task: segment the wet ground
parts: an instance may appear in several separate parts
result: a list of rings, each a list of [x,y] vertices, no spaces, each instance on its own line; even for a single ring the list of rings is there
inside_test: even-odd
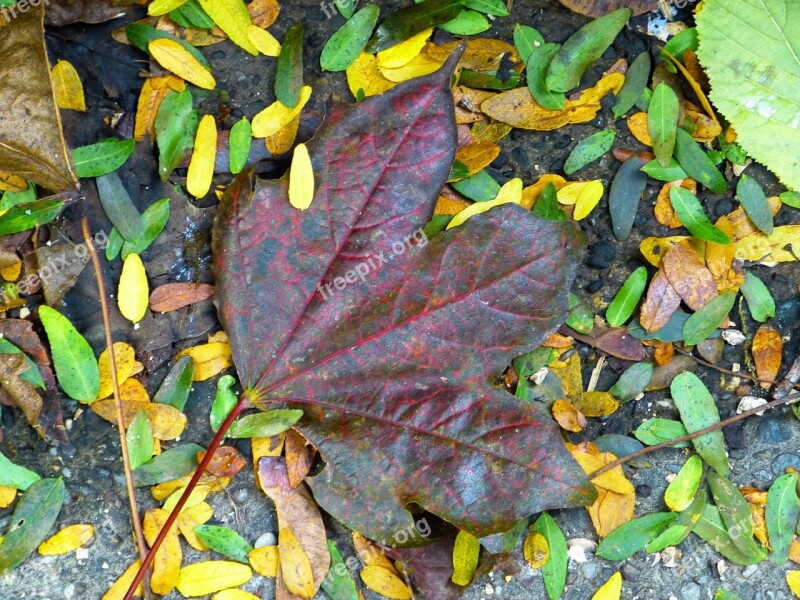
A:
[[[83,554],[54,557],[34,556],[0,581],[0,599],[98,599],[134,557],[116,428],[69,400],[63,402],[71,444],[49,449],[16,413],[2,411],[7,436],[1,448],[12,460],[45,476],[64,475],[68,493],[58,524],[93,523],[98,532]],[[623,570],[623,598],[698,600],[712,597],[718,587],[737,592],[744,600],[789,598],[784,574],[793,567],[764,563],[753,569],[728,564],[700,538],[691,535],[681,546],[678,559],[638,553],[624,563],[609,563],[586,551],[584,561],[571,559],[564,599],[585,600],[616,570]],[[107,34],[123,21],[92,27],[74,26],[53,32],[48,38],[52,59],[65,58],[75,64],[86,86],[90,113],[66,121],[68,140],[74,147],[111,135],[101,117],[134,109],[141,82],[136,75],[143,55],[112,40]],[[211,282],[209,234],[214,207],[198,208],[159,180],[150,147],[144,142],[120,174],[140,209],[167,195],[173,199],[169,227],[143,256],[152,287],[171,281]],[[642,238],[669,234],[654,218],[653,207],[660,186],[650,182],[630,239],[621,243],[612,236],[606,200],[581,224],[591,246],[573,290],[599,312],[611,299],[627,275],[644,262],[637,249]],[[735,484],[765,488],[790,465],[800,469],[800,424],[787,408],[731,427],[725,431]],[[113,320],[114,338],[132,343],[147,369],[143,380],[151,393],[157,389],[178,349],[204,342],[206,334],[220,329],[210,301],[166,315],[148,315],[135,331],[116,313]],[[543,173],[559,171],[574,144],[597,130],[611,127],[619,131],[616,146],[644,149],[631,139],[623,120],[614,121],[607,109],[594,122],[549,132],[515,131],[499,143],[504,150],[489,170],[500,183],[516,176],[531,184]],[[204,50],[218,79],[218,90],[204,93],[203,112],[230,112],[221,127],[228,129],[242,116],[251,117],[274,99],[272,89],[274,62],[250,57],[227,42]],[[328,93],[350,98],[343,74],[321,74],[318,65],[320,48],[341,23],[339,18],[328,19],[316,0],[283,3],[282,14],[271,30],[280,39],[290,23],[300,20],[307,28],[305,80],[314,87],[318,110]],[[250,541],[277,528],[271,502],[255,487],[251,469],[242,470],[225,494],[211,495],[216,520],[235,529]],[[562,42],[585,21],[552,1],[516,1],[511,16],[501,20],[485,35],[510,40],[515,22],[536,26],[548,41]],[[778,306],[775,324],[786,338],[784,364],[797,357],[799,312],[797,266],[787,264],[771,269],[756,267],[752,271],[768,284]],[[662,509],[667,475],[677,471],[689,452],[669,449],[649,456],[650,468],[625,468],[636,488],[637,516]],[[648,417],[677,415],[666,394],[657,392],[625,405],[607,419],[593,420],[588,432],[569,436],[574,443],[609,433],[628,434]],[[466,593],[466,600],[498,598],[520,600],[545,598],[541,575],[526,565],[517,551],[519,572],[509,577],[499,570],[484,576]],[[65,301],[64,310],[98,352],[105,345],[93,275],[86,269]],[[646,28],[647,16],[636,19],[582,82],[591,85],[619,56],[632,57],[656,42],[635,32]],[[214,381],[196,384],[186,410],[190,424],[183,439],[205,445],[211,439],[207,415],[214,391]],[[88,215],[95,231],[111,230],[91,190],[86,200],[68,209],[59,222],[58,238],[79,241],[78,217]],[[714,395],[723,419],[734,414],[739,399],[713,370],[697,369]],[[568,538],[597,539],[585,510],[579,509],[554,513]],[[579,173],[581,179],[601,178],[607,187],[620,164],[609,155]],[[729,213],[736,206],[730,197],[704,195],[707,209],[714,217]],[[256,576],[245,588],[266,598],[274,597],[274,581]],[[745,364],[744,346],[727,346],[719,365]],[[334,523],[326,521],[344,556],[354,554],[346,533]],[[751,167],[748,171],[773,193],[780,190],[766,170]],[[597,359],[588,348],[582,348],[586,380]],[[787,208],[778,215],[776,223],[800,222],[797,212]],[[607,389],[617,376],[607,366],[597,389]],[[119,278],[118,260],[106,269],[107,285]],[[146,488],[138,495],[142,511],[154,504]],[[0,511],[0,531],[9,525],[10,511]],[[752,335],[755,324],[736,322]],[[400,2],[379,2],[386,12]],[[235,445],[248,455],[247,441]],[[186,548],[189,562],[200,557]],[[365,589],[367,599],[379,597]]]

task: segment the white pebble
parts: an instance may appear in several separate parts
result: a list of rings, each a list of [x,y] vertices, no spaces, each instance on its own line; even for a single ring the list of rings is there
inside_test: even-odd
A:
[[[736,410],[737,414],[740,414],[747,411],[767,404],[767,400],[753,396],[744,396],[738,405]],[[755,413],[756,415],[760,416],[764,414],[764,411],[760,411]]]
[[[254,545],[254,548],[258,548],[277,545],[277,538],[273,532],[266,532],[257,538]]]
[[[746,337],[741,331],[734,329],[727,329],[722,332],[723,339],[730,345],[735,346],[742,344],[745,341]]]

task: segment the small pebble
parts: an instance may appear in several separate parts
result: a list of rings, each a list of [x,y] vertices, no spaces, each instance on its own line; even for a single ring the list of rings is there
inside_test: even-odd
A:
[[[745,568],[742,573],[744,577],[748,578],[754,575],[758,569],[758,565],[753,564],[755,565],[750,565]]]
[[[489,583],[488,582],[485,586],[485,590],[484,590],[487,595],[492,595],[494,594],[494,590],[493,586]]]
[[[735,346],[739,345],[745,341],[746,337],[741,331],[734,329],[727,329],[722,332],[722,338],[730,345]]]
[[[767,404],[765,399],[752,396],[744,396],[737,406],[736,413],[739,414]],[[764,411],[755,412],[756,415],[760,416],[764,415]]]
[[[277,539],[276,535],[272,532],[266,532],[257,538],[254,544],[254,548],[258,548],[277,545]]]

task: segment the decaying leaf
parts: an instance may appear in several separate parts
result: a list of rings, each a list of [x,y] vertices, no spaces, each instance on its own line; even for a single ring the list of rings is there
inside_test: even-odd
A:
[[[719,295],[714,277],[691,247],[688,242],[679,242],[670,249],[664,257],[663,266],[664,273],[672,287],[690,308],[697,310]]]
[[[762,325],[757,331],[753,340],[752,349],[753,359],[755,363],[756,373],[759,379],[767,380],[760,384],[763,389],[769,389],[772,385],[769,381],[776,381],[782,362],[783,340],[779,331],[773,327],[766,325]]]
[[[214,286],[209,284],[197,283],[170,283],[158,287],[150,294],[149,305],[152,312],[169,312],[174,311],[194,303],[200,302],[213,296],[214,292]]]

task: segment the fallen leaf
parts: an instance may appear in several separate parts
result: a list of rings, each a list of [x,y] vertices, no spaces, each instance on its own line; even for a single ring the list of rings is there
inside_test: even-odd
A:
[[[302,143],[295,147],[290,170],[288,195],[290,204],[294,207],[302,211],[308,209],[313,199],[315,186],[313,169],[306,145]]]
[[[249,39],[258,52],[266,56],[275,57],[280,55],[281,46],[277,39],[270,33],[256,25],[250,25],[247,30],[247,34]]]
[[[644,302],[641,308],[640,323],[647,332],[653,332],[657,331],[666,325],[671,317],[679,308],[681,299],[677,291],[673,288],[663,270],[661,268],[656,274],[651,282]]]
[[[395,600],[411,600],[413,597],[411,591],[401,579],[394,573],[380,566],[367,566],[361,571],[360,576],[365,586],[371,590],[388,598]]]
[[[12,404],[18,407],[23,413],[28,423],[42,435],[40,420],[43,407],[43,401],[35,386],[20,377],[29,367],[23,354],[0,354],[0,388],[11,400]]]
[[[277,100],[272,104],[257,114],[253,118],[251,127],[253,137],[259,138],[263,138],[275,135],[294,120],[300,113],[311,96],[312,90],[311,86],[303,86],[300,90],[300,96],[297,105],[293,108],[288,108]]]
[[[621,598],[622,586],[622,576],[620,572],[616,572],[604,583],[592,597],[592,600],[618,600]]]
[[[51,76],[56,103],[61,109],[67,109],[79,111],[86,111],[86,105],[84,95],[83,87],[78,74],[73,65],[67,61],[62,60],[58,60],[56,64],[51,71]]]
[[[94,535],[95,530],[93,526],[89,524],[76,524],[64,528],[40,544],[38,548],[38,552],[43,555],[60,555],[68,553],[78,548],[90,540]]]
[[[101,600],[123,600],[139,569],[141,563],[137,560],[128,567],[103,596]],[[136,597],[144,597],[144,586],[141,582],[137,587],[133,595]]]
[[[594,448],[595,453],[591,453],[584,444],[577,446],[569,446],[572,453],[587,475],[591,474],[616,460],[616,457],[612,454],[607,452],[601,453]],[[593,484],[601,488],[621,494],[626,495],[634,493],[634,487],[626,477],[621,466],[617,467],[592,479]]]
[[[114,351],[117,377],[120,385],[133,375],[135,359],[134,349],[128,344],[124,342],[115,342],[113,346]],[[111,372],[110,354],[107,347],[101,354],[97,361],[100,381],[100,387],[97,395],[97,399],[103,399],[111,395],[113,391],[113,384]]]
[[[579,432],[584,430],[587,424],[586,417],[571,404],[563,400],[558,399],[554,402],[551,408],[554,418],[562,429],[573,432]]]
[[[800,224],[775,227],[773,234],[768,236],[760,232],[755,232],[748,235],[735,242],[735,249],[737,258],[771,266],[781,262],[792,262],[797,261],[800,254]]]
[[[203,9],[234,43],[252,55],[257,55],[258,51],[251,41],[248,35],[248,30],[253,21],[247,6],[242,0],[198,0]],[[265,10],[266,6],[259,6],[260,11],[271,12],[277,17],[278,7]],[[266,27],[266,25],[257,24],[261,27]],[[268,14],[264,17],[270,18]]]
[[[209,595],[222,590],[242,585],[248,582],[252,576],[252,572],[249,566],[230,561],[205,561],[191,564],[181,568],[177,585],[178,591],[185,596],[193,597]]]
[[[687,432],[692,433],[720,422],[719,413],[713,398],[704,384],[694,373],[684,372],[674,378],[670,387],[673,400],[678,409]],[[702,435],[692,440],[695,450],[717,472],[723,475],[727,475],[729,468],[724,438],[720,429]]]
[[[247,555],[251,566],[255,572],[265,577],[269,577],[273,578],[277,577],[278,571],[279,559],[278,546],[274,545],[254,549]]]
[[[464,586],[469,585],[475,575],[478,565],[481,546],[479,540],[467,532],[459,531],[455,541],[453,552],[453,574],[451,579],[455,584]]]
[[[381,94],[393,88],[397,84],[385,78],[378,66],[376,57],[370,54],[364,52],[347,68],[346,73],[348,85],[351,92],[356,98],[364,97],[368,97]]]
[[[523,544],[523,554],[530,567],[534,569],[539,569],[546,564],[549,558],[550,554],[549,546],[545,537],[537,531],[531,530]]]
[[[216,89],[216,81],[211,73],[190,53],[177,41],[165,38],[152,40],[148,45],[148,50],[152,56],[162,67],[189,82],[203,89]]]
[[[465,165],[470,175],[473,175],[490,164],[500,154],[500,147],[496,144],[492,142],[477,142],[463,146],[457,151],[455,159]]]
[[[132,253],[125,259],[119,284],[118,297],[118,304],[120,311],[125,318],[136,324],[145,316],[148,304],[149,286],[144,266],[138,254]]]
[[[652,11],[659,7],[659,0],[561,0],[561,4],[576,12],[589,17],[596,18],[622,7],[626,7],[631,9],[633,16],[637,16]]]
[[[170,283],[155,288],[151,294],[149,300],[149,306],[151,311],[164,313],[171,312],[198,302],[208,299],[214,295],[215,289],[213,285],[200,283]]]
[[[123,399],[122,403],[123,419],[124,426],[127,428],[139,410],[144,410],[147,414],[155,438],[162,440],[170,440],[178,438],[185,428],[187,420],[185,415],[173,407],[168,405],[148,402],[128,401]],[[91,406],[92,410],[102,418],[113,424],[117,424],[117,411],[114,399],[95,401]]]
[[[579,407],[584,416],[597,418],[607,416],[615,412],[619,408],[619,404],[609,392],[598,391],[582,392]]]
[[[186,184],[188,192],[197,199],[202,198],[207,194],[211,187],[217,150],[217,132],[215,120],[212,115],[205,115],[201,120],[195,137],[194,148],[188,170]]]
[[[376,57],[378,67],[385,69],[396,69],[405,66],[418,55],[419,55],[433,31],[433,28],[427,28],[413,36],[402,42],[377,53]]]
[[[230,345],[226,342],[209,342],[211,343],[195,346],[182,351],[175,357],[186,356],[191,357],[195,363],[194,381],[204,381],[213,377],[233,365]]]
[[[166,97],[172,90],[180,92],[185,90],[185,82],[173,74],[165,77],[146,78],[138,98],[135,122],[134,139],[138,142],[143,140],[148,134],[152,144],[156,136],[155,123],[159,108]]]
[[[703,463],[700,455],[692,455],[684,464],[674,479],[669,484],[665,492],[664,497],[665,502],[669,509],[675,512],[680,512],[688,508],[692,502],[702,480],[703,472]]]
[[[641,143],[646,146],[651,147],[653,146],[653,141],[650,135],[648,127],[648,116],[646,112],[638,112],[628,117],[627,122],[628,128],[633,136]]]
[[[763,380],[776,381],[782,363],[783,341],[781,334],[777,329],[768,325],[761,325],[757,331],[753,339],[752,348],[752,353],[757,377]],[[773,385],[765,381],[759,384],[764,389],[768,389]]]
[[[289,429],[285,435],[284,444],[286,465],[289,482],[292,488],[296,488],[301,484],[308,474],[311,468],[313,461],[314,452],[313,448],[308,445],[306,439],[294,429]]]
[[[687,242],[678,242],[672,248],[668,250],[663,260],[663,271],[672,287],[686,304],[694,310],[698,310],[719,294],[713,276],[700,259],[698,255]]]
[[[622,494],[602,488],[598,492],[598,497],[592,505],[586,508],[594,528],[600,538],[604,538],[620,527],[634,518],[634,511],[636,500],[634,492]]]
[[[181,511],[176,521],[177,527],[184,538],[191,547],[202,552],[210,549],[199,538],[194,530],[196,526],[204,524],[213,517],[213,509],[205,502],[201,502],[197,504]]]

